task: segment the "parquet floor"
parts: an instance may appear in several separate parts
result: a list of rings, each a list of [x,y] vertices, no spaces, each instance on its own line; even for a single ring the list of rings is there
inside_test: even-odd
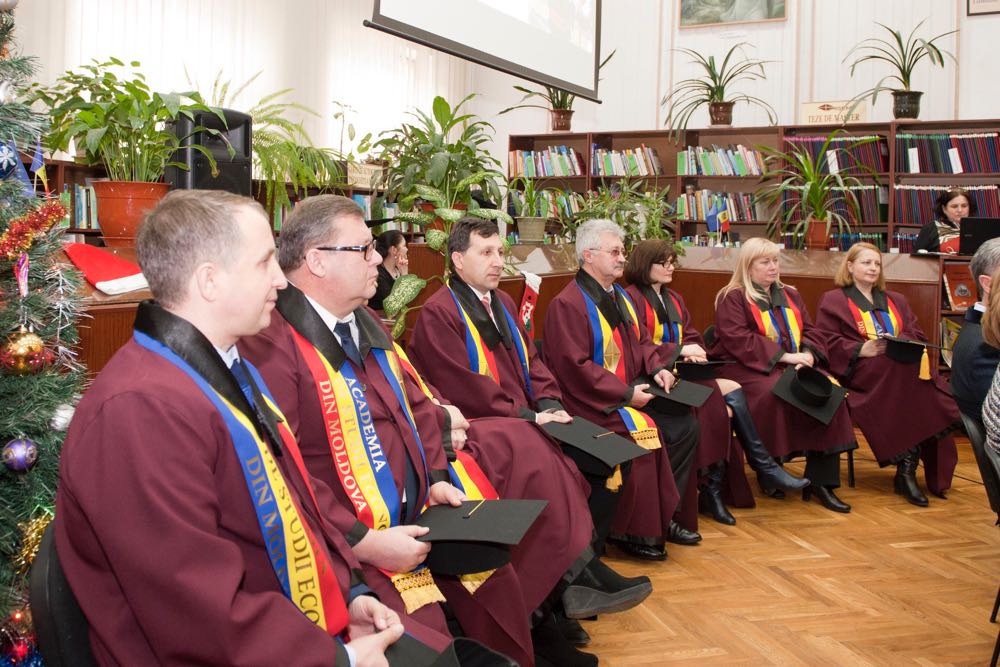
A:
[[[891,492],[894,467],[879,469],[865,444],[856,453],[857,488],[846,487],[846,457],[842,463],[844,484],[838,495],[854,507],[847,516],[828,511],[816,502],[804,503],[798,496],[776,501],[758,494],[756,509],[734,510],[738,525],[724,526],[702,517],[700,527],[704,540],[696,547],[669,545],[669,561],[651,564],[626,559],[611,548],[608,562],[625,575],[649,574],[655,591],[639,608],[583,624],[594,639],[586,650],[598,654],[604,667],[669,665],[988,665],[999,626],[988,621],[1000,577],[1000,528],[995,526],[970,446],[964,438],[959,441],[959,465],[946,501],[932,496],[930,508],[913,507]],[[803,464],[791,463],[788,469],[801,475]]]

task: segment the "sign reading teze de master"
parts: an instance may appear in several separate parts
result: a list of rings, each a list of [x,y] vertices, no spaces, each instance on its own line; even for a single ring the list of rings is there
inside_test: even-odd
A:
[[[853,123],[868,122],[868,102],[861,102],[848,114],[850,108],[853,102],[849,101],[831,101],[827,102],[805,102],[800,104],[800,124],[812,124]]]

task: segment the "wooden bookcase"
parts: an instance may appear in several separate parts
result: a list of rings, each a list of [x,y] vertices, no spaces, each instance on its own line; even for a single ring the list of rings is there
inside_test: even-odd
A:
[[[622,178],[596,175],[591,161],[595,147],[619,150],[644,146],[656,149],[663,167],[663,176],[629,177],[648,181],[651,190],[669,185],[672,202],[689,186],[723,192],[753,192],[761,183],[757,176],[727,176],[677,175],[677,154],[688,146],[713,147],[741,144],[749,148],[760,146],[787,149],[786,137],[825,136],[840,126],[850,136],[876,135],[884,138],[888,151],[887,169],[872,176],[858,175],[860,181],[884,186],[887,199],[879,219],[864,219],[855,231],[881,234],[887,249],[897,247],[896,234],[916,234],[921,224],[932,220],[932,211],[920,209],[920,222],[903,223],[898,221],[896,195],[898,185],[932,185],[946,187],[962,185],[995,185],[1000,183],[1000,155],[996,171],[980,171],[955,174],[926,171],[910,174],[897,157],[897,134],[950,134],[1000,132],[1000,120],[900,121],[846,125],[794,125],[740,128],[720,127],[688,130],[678,144],[668,130],[512,135],[509,139],[508,151],[523,150],[541,151],[550,146],[566,145],[582,153],[587,174],[583,176],[538,178],[542,187],[556,187],[582,193],[596,189],[599,185]],[[745,237],[765,234],[764,221],[756,220],[751,222],[731,222],[731,231],[740,232]],[[704,220],[680,220],[677,229],[678,236],[690,236],[707,230]]]

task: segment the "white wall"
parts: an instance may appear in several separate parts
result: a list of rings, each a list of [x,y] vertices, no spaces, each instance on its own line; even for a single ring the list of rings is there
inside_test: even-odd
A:
[[[264,72],[245,97],[249,102],[281,88],[295,88],[292,99],[321,112],[324,118],[306,120],[318,144],[335,146],[339,136],[331,102],[338,99],[359,109],[355,124],[366,130],[386,129],[400,122],[407,107],[428,108],[435,93],[456,101],[467,92],[479,93],[470,109],[496,125],[495,155],[505,164],[508,134],[547,132],[549,125],[546,111],[524,108],[499,117],[496,112],[519,101],[518,78],[447,56],[361,26],[371,11],[370,0],[117,0],[22,0],[16,11],[17,34],[25,52],[38,56],[43,67],[39,80],[49,82],[65,69],[107,54],[140,61],[154,86],[185,88],[184,64],[206,88],[219,70],[238,83],[260,70]],[[662,127],[664,113],[658,102],[674,82],[696,73],[685,57],[672,49],[689,48],[720,57],[734,42],[749,41],[751,57],[777,61],[767,66],[768,79],[740,88],[771,102],[781,124],[797,124],[800,101],[846,99],[878,81],[888,71],[875,65],[861,67],[853,79],[843,59],[853,45],[880,32],[876,20],[905,31],[928,17],[921,34],[929,37],[958,27],[960,33],[942,42],[959,60],[941,69],[922,63],[916,76],[916,87],[925,91],[921,119],[1000,118],[1000,96],[992,47],[1000,36],[1000,15],[965,17],[966,0],[787,0],[788,17],[780,22],[684,29],[677,28],[678,0],[604,0],[602,52],[619,51],[603,71],[600,89],[603,105],[577,100],[574,131],[649,129]],[[762,110],[737,105],[734,119],[737,125],[761,125],[767,121]],[[885,95],[869,116],[879,121],[891,119],[891,98]],[[708,124],[704,113],[691,120],[693,128]]]

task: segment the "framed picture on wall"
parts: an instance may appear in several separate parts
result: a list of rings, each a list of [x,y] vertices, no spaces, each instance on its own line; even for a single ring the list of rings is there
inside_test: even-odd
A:
[[[786,0],[679,0],[679,26],[683,28],[700,27],[770,21],[780,21],[786,19]],[[978,3],[982,0],[969,0],[969,3]]]
[[[967,0],[967,16],[993,14],[1000,14],[1000,0]]]

